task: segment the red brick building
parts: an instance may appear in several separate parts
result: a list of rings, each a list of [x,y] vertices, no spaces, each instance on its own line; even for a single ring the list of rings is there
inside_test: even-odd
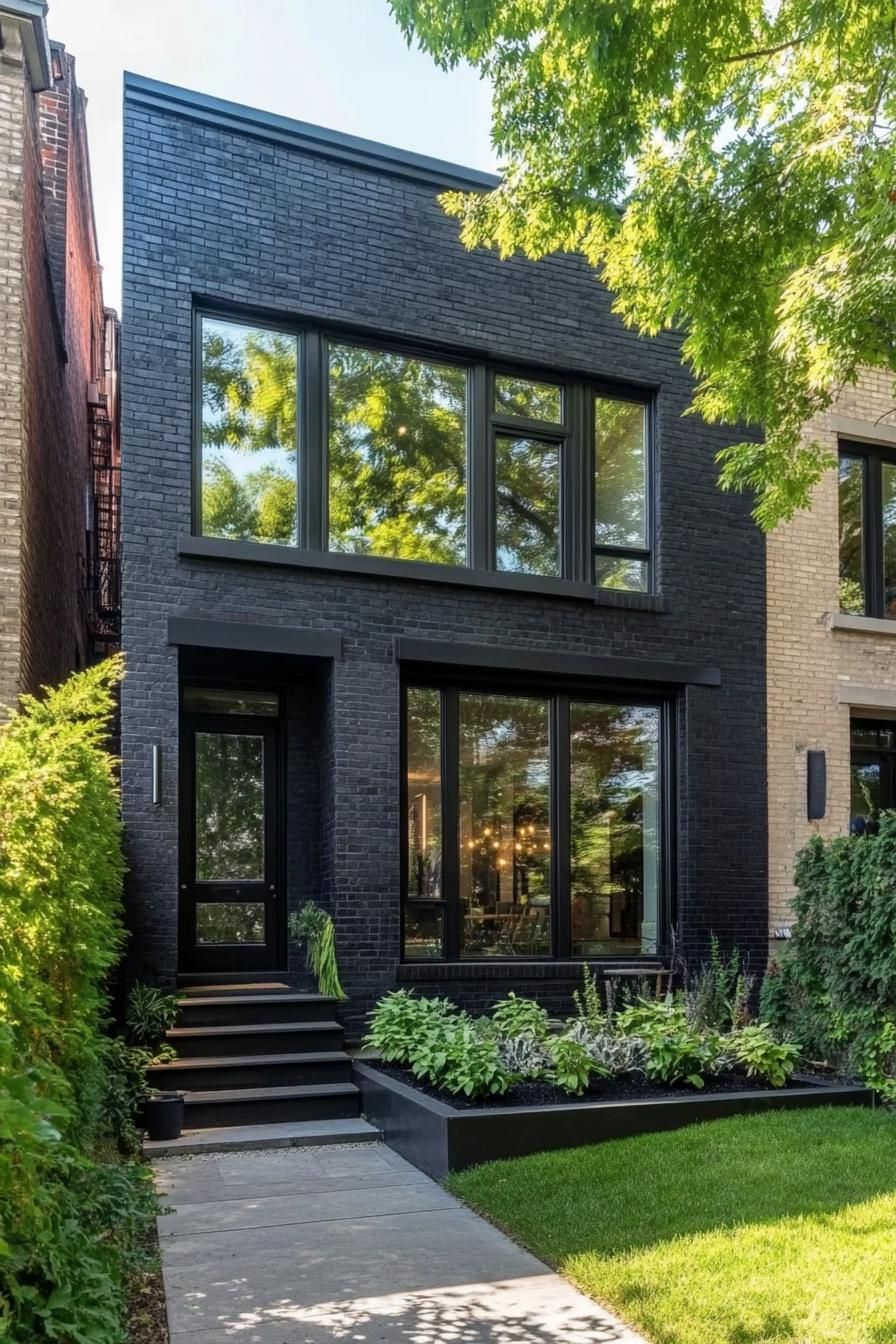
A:
[[[0,703],[10,704],[17,694],[57,681],[118,641],[118,544],[117,317],[104,307],[93,211],[84,96],[76,83],[74,58],[47,37],[44,4],[31,0],[0,0],[0,283],[4,297],[0,310]]]

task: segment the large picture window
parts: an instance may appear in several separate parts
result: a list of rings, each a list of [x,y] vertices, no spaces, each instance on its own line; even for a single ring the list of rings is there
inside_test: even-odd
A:
[[[884,449],[872,445],[841,444],[839,459],[839,607],[843,613],[896,619],[896,448]]]
[[[383,572],[383,561],[403,563],[387,572],[423,575],[422,566],[439,566],[519,577],[528,576],[541,592],[569,580],[580,585],[648,592],[651,587],[650,445],[646,402],[597,390],[583,377],[551,377],[391,343],[351,338],[311,327],[268,324],[197,310],[195,317],[195,396],[194,531],[200,536],[356,557],[355,567]]]
[[[406,869],[404,915],[404,955],[407,960],[655,955],[666,929],[662,857],[665,813],[664,705],[623,703],[604,698],[411,685],[405,691],[406,791]]]

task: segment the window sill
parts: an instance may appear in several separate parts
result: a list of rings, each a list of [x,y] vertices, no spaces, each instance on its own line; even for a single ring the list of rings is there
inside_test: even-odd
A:
[[[868,634],[890,636],[896,636],[896,620],[839,613],[832,613],[829,618],[830,629],[851,631]]]
[[[256,542],[238,542],[210,537],[180,536],[177,546],[178,557],[194,560],[215,560],[374,578],[382,578],[482,589],[506,593],[516,592],[531,596],[547,596],[586,602],[596,606],[661,613],[668,609],[664,599],[652,594],[606,589],[595,589],[592,585],[565,579],[474,570],[451,566],[373,556],[314,551]]]
[[[667,969],[666,962],[659,956],[632,957],[604,955],[575,961],[557,960],[498,960],[481,959],[473,961],[444,962],[424,960],[400,963],[397,968],[397,981],[405,983],[473,981],[482,980],[541,980],[581,982],[584,966],[608,976],[627,974],[651,976]]]

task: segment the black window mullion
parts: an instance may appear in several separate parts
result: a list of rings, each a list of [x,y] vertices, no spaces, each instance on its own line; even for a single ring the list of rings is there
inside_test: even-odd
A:
[[[444,956],[449,960],[457,960],[460,950],[459,832],[459,692],[455,689],[445,689],[441,697],[442,821],[442,894],[445,902],[444,939]]]
[[[485,364],[475,364],[470,372],[468,427],[468,563],[473,569],[486,570],[493,568],[494,543],[493,454],[489,420],[489,399],[492,377]]]
[[[553,697],[551,712],[551,857],[552,952],[555,957],[566,958],[571,955],[570,862],[570,727],[569,698],[566,694]]]
[[[300,546],[314,550],[328,550],[327,495],[327,408],[328,386],[325,343],[319,331],[309,330],[302,337],[299,398],[299,450]]]
[[[565,390],[567,423],[569,431],[562,448],[561,463],[561,570],[563,577],[585,583],[591,581],[591,492],[589,479],[591,475],[591,455],[588,450],[585,393],[582,384],[571,384]]]

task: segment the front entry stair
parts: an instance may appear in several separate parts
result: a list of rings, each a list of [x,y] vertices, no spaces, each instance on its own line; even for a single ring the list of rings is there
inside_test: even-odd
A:
[[[186,1141],[195,1132],[251,1126],[267,1127],[309,1123],[308,1128],[319,1132],[322,1122],[339,1121],[343,1141],[356,1141],[367,1136],[360,1118],[360,1093],[352,1081],[351,1060],[344,1048],[343,1028],[335,1019],[336,1000],[318,994],[298,993],[281,984],[214,984],[186,986],[179,1001],[178,1023],[166,1033],[166,1041],[177,1053],[176,1060],[151,1067],[149,1085],[160,1090],[184,1092]],[[357,1121],[358,1134],[354,1137],[348,1121]]]

